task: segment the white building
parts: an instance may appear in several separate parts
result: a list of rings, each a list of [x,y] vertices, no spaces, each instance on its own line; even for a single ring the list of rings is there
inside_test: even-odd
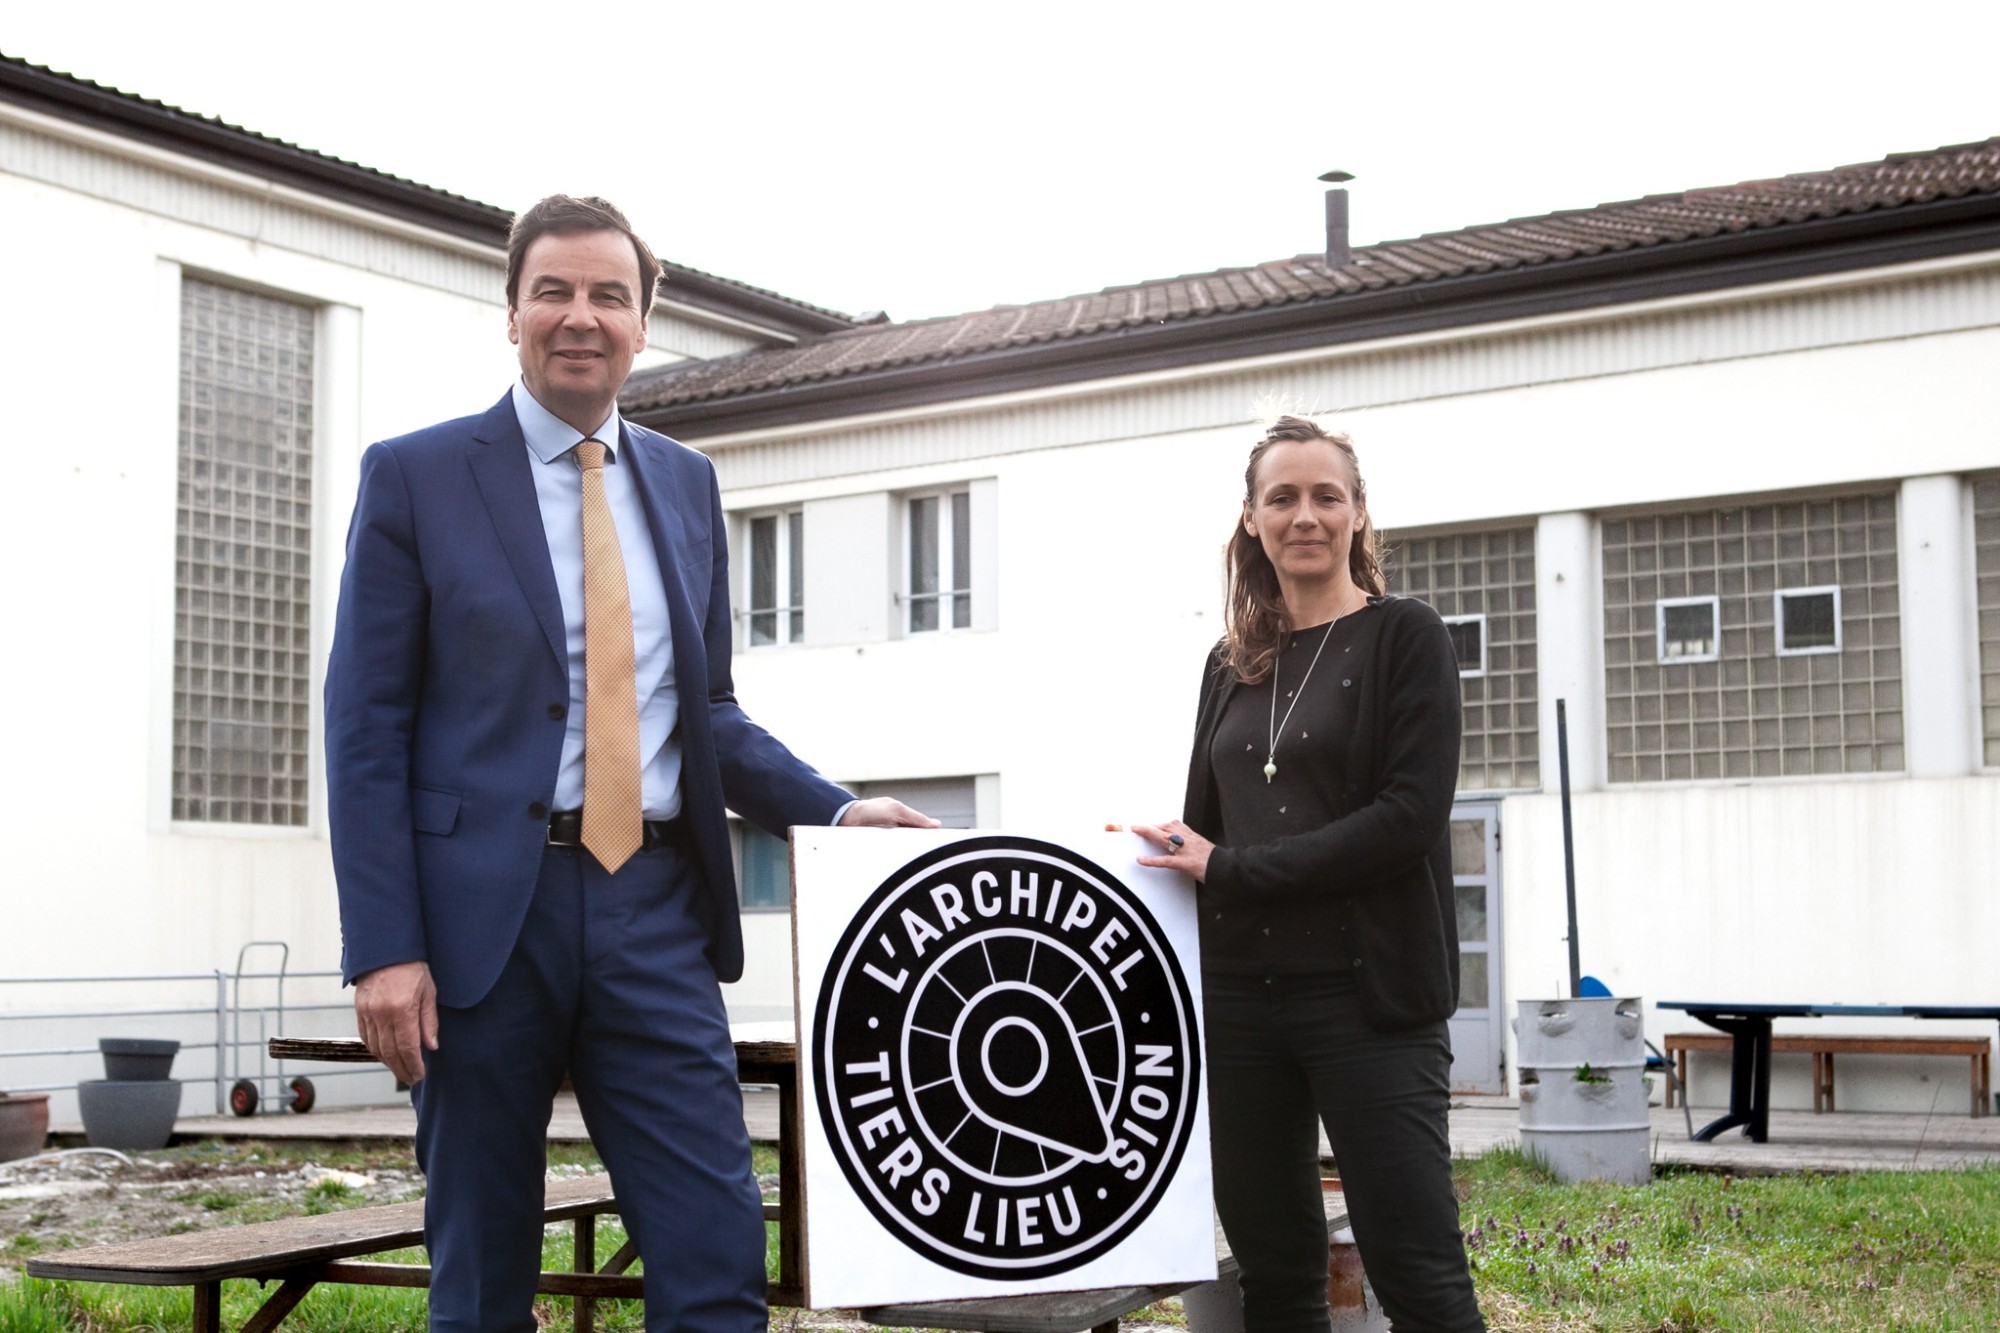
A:
[[[1988,1002],[2000,894],[2000,154],[2000,140],[1828,173],[1678,195],[940,320],[871,325],[673,265],[627,411],[712,453],[737,522],[738,688],[753,713],[839,781],[901,793],[954,822],[1057,831],[1177,813],[1200,662],[1218,632],[1219,560],[1257,420],[1278,410],[1328,411],[1357,437],[1398,583],[1461,622],[1468,724],[1461,806],[1467,999],[1457,1030],[1463,1084],[1504,1083],[1511,1002],[1567,985],[1555,704],[1567,704],[1584,966],[1620,991],[1655,998]],[[30,824],[4,885],[0,1012],[139,1007],[131,990],[22,980],[173,973],[209,979],[145,989],[202,1039],[244,943],[284,940],[295,972],[333,968],[339,940],[325,834],[317,703],[356,463],[366,442],[491,402],[515,369],[502,330],[503,211],[0,56],[0,207],[15,224],[14,318],[0,332],[8,433],[24,471],[1,541],[24,634],[1,670],[19,703],[5,791]],[[744,1018],[790,1010],[782,853],[753,833],[742,841],[753,970],[731,999]],[[1843,1071],[1842,1106],[1965,1110],[1963,1068],[1876,1060]],[[34,1035],[0,1021],[0,1051],[84,1044],[107,1026],[96,1018]],[[0,1087],[66,1082],[95,1072],[58,1057],[0,1065]],[[1780,1064],[1780,1101],[1804,1102],[1804,1071]],[[191,1051],[175,1072],[198,1081],[211,1061]],[[1692,1023],[1649,1013],[1653,1033]]]
[[[1327,254],[950,318],[840,330],[791,346],[635,375],[626,411],[711,453],[735,519],[740,692],[756,715],[838,779],[904,793],[969,823],[1055,831],[1178,814],[1201,659],[1219,632],[1220,547],[1238,512],[1243,461],[1261,418],[1289,409],[1326,414],[1358,440],[1375,515],[1396,548],[1391,579],[1460,624],[1467,725],[1458,820],[1466,1004],[1455,1027],[1461,1085],[1506,1087],[1514,1000],[1565,994],[1568,980],[1556,709],[1566,706],[1583,967],[1620,993],[1662,999],[1991,1004],[2000,882],[2000,139],[1833,171],[1661,197],[1358,249],[1331,235]],[[744,1012],[783,1012],[791,979],[783,899],[782,859],[756,834],[744,844],[753,968],[736,995]],[[1968,1110],[1964,1064],[1879,1059],[1843,1066],[1842,1107]],[[1809,1105],[1804,1061],[1778,1064],[1778,1104]],[[1648,1011],[1649,1033],[1699,1026],[1685,1016]]]
[[[10,316],[0,328],[6,434],[20,475],[0,537],[13,637],[0,671],[18,710],[8,732],[5,804],[34,825],[9,856],[0,939],[0,1012],[188,1007],[175,1021],[85,1019],[58,1029],[0,1022],[0,1051],[88,1046],[109,1027],[214,1041],[217,984],[32,986],[21,979],[232,972],[246,941],[285,941],[292,971],[332,970],[339,959],[338,923],[326,838],[318,700],[359,456],[368,442],[490,405],[517,372],[505,331],[503,275],[508,212],[0,56],[0,214],[10,220]],[[651,364],[788,344],[850,321],[752,288],[671,265],[651,330]],[[96,1076],[95,1060],[53,1058],[0,1064],[0,1087],[24,1088]],[[290,1004],[345,1001],[324,982],[289,992]],[[188,1051],[175,1074],[201,1079],[213,1054]],[[210,1109],[207,1084],[190,1085],[186,1110]],[[245,1004],[272,1004],[274,985],[246,987]],[[257,1015],[248,1014],[243,1052],[253,1069]],[[277,964],[269,948],[244,960],[253,973]]]

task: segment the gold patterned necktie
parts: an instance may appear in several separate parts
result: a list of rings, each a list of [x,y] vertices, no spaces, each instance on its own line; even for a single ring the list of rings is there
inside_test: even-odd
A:
[[[605,445],[587,438],[574,447],[581,473],[586,686],[582,843],[608,872],[616,872],[643,843],[633,631],[626,571],[604,486]]]

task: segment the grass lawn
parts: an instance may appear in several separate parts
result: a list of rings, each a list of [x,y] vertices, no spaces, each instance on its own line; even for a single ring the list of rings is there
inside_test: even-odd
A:
[[[1482,1306],[1495,1333],[1603,1330],[1619,1333],[1838,1333],[1848,1330],[2000,1330],[2000,1169],[1740,1178],[1665,1170],[1647,1188],[1560,1184],[1514,1151],[1500,1151],[1461,1165],[1462,1220]],[[190,1314],[187,1290],[8,1281],[0,1272],[0,1333],[82,1333],[187,1328]],[[303,1333],[398,1333],[425,1327],[421,1291],[321,1287],[284,1324]],[[264,1297],[253,1283],[234,1282],[225,1286],[225,1326],[241,1326]],[[599,1327],[624,1331],[642,1326],[636,1301],[599,1304]],[[571,1264],[571,1232],[561,1226],[545,1235],[543,1267],[566,1270]],[[545,1328],[570,1328],[570,1302],[549,1298],[542,1309]],[[609,1222],[600,1223],[598,1253],[608,1257],[624,1239]],[[1140,1315],[1146,1323],[1177,1323],[1177,1302]],[[0,1268],[17,1268],[27,1255],[0,1244]],[[760,1145],[756,1169],[775,1172],[775,1155]],[[336,1194],[309,1200],[312,1212],[342,1205]],[[563,1150],[563,1162],[589,1166],[588,1150]],[[766,1264],[775,1273],[777,1240],[772,1226]],[[791,1312],[775,1311],[774,1327],[792,1324]],[[261,1210],[246,1206],[228,1212],[246,1220]],[[422,1262],[415,1250],[389,1257]],[[369,1166],[364,1150],[351,1165]],[[332,1160],[320,1144],[315,1160]]]
[[[1613,1330],[1623,1333],[1837,1333],[1849,1330],[2000,1330],[2000,1169],[1739,1178],[1681,1170],[1657,1171],[1650,1186],[1562,1185],[1517,1153],[1504,1150],[1464,1164],[1462,1220],[1482,1306],[1495,1333],[1553,1330]]]

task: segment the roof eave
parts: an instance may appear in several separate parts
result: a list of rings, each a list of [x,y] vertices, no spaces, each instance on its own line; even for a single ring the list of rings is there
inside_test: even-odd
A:
[[[835,312],[820,310],[796,303],[783,297],[719,279],[706,273],[662,260],[665,275],[661,294],[732,320],[796,337],[808,337],[855,327],[854,320]]]
[[[513,213],[298,147],[178,109],[10,58],[0,60],[0,100],[162,149],[217,167],[242,172],[505,252]],[[666,262],[673,296],[687,305],[796,339],[854,326],[852,319]]]
[[[1063,339],[694,402],[631,410],[630,418],[683,439],[761,430],[1127,375],[1633,303],[2000,248],[2000,194],[1983,194],[1652,245],[1246,311],[1186,318],[1083,339]]]
[[[15,61],[0,61],[0,98],[221,167],[246,171],[317,194],[329,194],[394,218],[471,241],[504,248],[511,215],[505,210],[405,181],[83,81]]]

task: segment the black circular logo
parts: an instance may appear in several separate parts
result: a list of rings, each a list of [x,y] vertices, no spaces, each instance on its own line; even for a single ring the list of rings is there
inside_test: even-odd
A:
[[[1186,1146],[1199,1083],[1199,1043],[1191,992],[1153,917],[1132,891],[1091,862],[1046,841],[1000,836],[959,841],[904,865],[871,895],[840,940],[821,988],[811,1050],[819,1113],[846,1178],[872,1214],[921,1254],[962,1274],[1023,1280],[1068,1271],[1099,1257],[1143,1222],[1171,1180]]]

